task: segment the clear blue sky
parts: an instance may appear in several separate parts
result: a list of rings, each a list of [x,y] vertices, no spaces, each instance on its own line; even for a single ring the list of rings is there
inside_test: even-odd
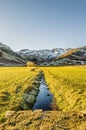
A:
[[[86,0],[0,0],[0,42],[2,42],[6,44],[15,50],[19,50],[23,48],[36,49],[43,49],[47,48],[47,49],[62,47],[64,48],[69,47],[76,47],[85,46],[86,44]]]

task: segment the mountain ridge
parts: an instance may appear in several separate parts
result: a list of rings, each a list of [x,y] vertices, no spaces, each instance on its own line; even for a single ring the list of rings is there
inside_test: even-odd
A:
[[[69,48],[64,49],[60,48],[55,48],[51,50],[47,49],[39,50],[33,50],[25,49],[21,50],[18,52],[17,53],[23,57],[34,62],[36,62],[36,64],[39,64],[45,61],[46,62],[48,62],[52,60],[53,58],[58,57],[70,50]]]
[[[19,55],[15,52],[9,47],[4,44],[0,43],[0,66],[20,66],[25,65],[26,61],[25,59],[24,59]]]
[[[11,49],[11,48],[4,44],[0,42],[0,66],[26,66],[26,63],[30,61],[35,63],[36,64],[40,66],[51,66],[68,65],[73,65],[86,64],[86,46],[85,46],[78,48],[56,48],[49,50],[50,49],[35,50],[23,49],[19,51],[16,52]]]

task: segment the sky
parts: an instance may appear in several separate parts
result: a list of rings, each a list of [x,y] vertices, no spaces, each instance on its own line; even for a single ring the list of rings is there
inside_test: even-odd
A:
[[[19,50],[28,48],[29,49],[33,49],[37,50],[42,49],[63,48],[71,47],[73,48],[77,47],[86,46],[86,0],[0,0],[0,42],[1,42],[9,46],[14,50]]]

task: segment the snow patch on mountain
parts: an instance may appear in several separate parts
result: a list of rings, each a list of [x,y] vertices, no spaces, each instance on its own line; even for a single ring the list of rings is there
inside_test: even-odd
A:
[[[24,49],[19,51],[18,54],[21,54],[19,55],[29,58],[27,57],[31,58],[30,57],[33,59],[34,58],[47,60],[45,59],[52,59],[58,56],[58,57],[70,50],[71,48],[64,49],[60,48],[55,48],[51,50],[47,49],[39,50],[34,50]]]

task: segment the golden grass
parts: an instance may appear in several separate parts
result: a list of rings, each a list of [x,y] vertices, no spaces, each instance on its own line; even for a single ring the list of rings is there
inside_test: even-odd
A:
[[[45,79],[47,83],[50,90],[53,94],[56,99],[56,103],[58,107],[59,110],[64,111],[75,111],[86,110],[86,66],[69,66],[65,67],[38,67],[40,68],[34,67],[1,67],[0,70],[0,119],[3,123],[4,119],[3,116],[6,112],[8,110],[18,110],[20,102],[22,101],[22,96],[24,93],[28,93],[33,89],[34,85],[35,84],[33,84],[39,74],[39,73],[41,69],[44,73]]]
[[[70,66],[68,67],[43,67],[42,70],[43,70],[45,75],[45,79],[52,93],[53,93],[56,100],[56,103],[59,109],[59,110],[66,111],[73,110],[71,111],[75,110],[77,111],[82,110],[86,110],[86,66],[79,66],[73,67],[75,66]]]
[[[67,112],[51,111],[42,112],[40,111],[33,111],[35,112],[29,111],[19,111],[17,112],[4,123],[5,124],[0,125],[0,130],[85,130],[86,128],[86,113],[84,112]]]
[[[32,90],[34,85],[33,83],[34,81],[37,77],[39,73],[39,70],[35,68],[33,70],[32,69],[33,68],[25,67],[1,67],[0,70],[0,115],[2,120],[2,117],[6,111],[6,110],[15,109],[13,110],[19,109],[19,105],[22,99],[22,95],[25,93],[29,93],[30,90],[31,92],[31,88]],[[32,71],[34,70],[35,69],[35,71]]]

